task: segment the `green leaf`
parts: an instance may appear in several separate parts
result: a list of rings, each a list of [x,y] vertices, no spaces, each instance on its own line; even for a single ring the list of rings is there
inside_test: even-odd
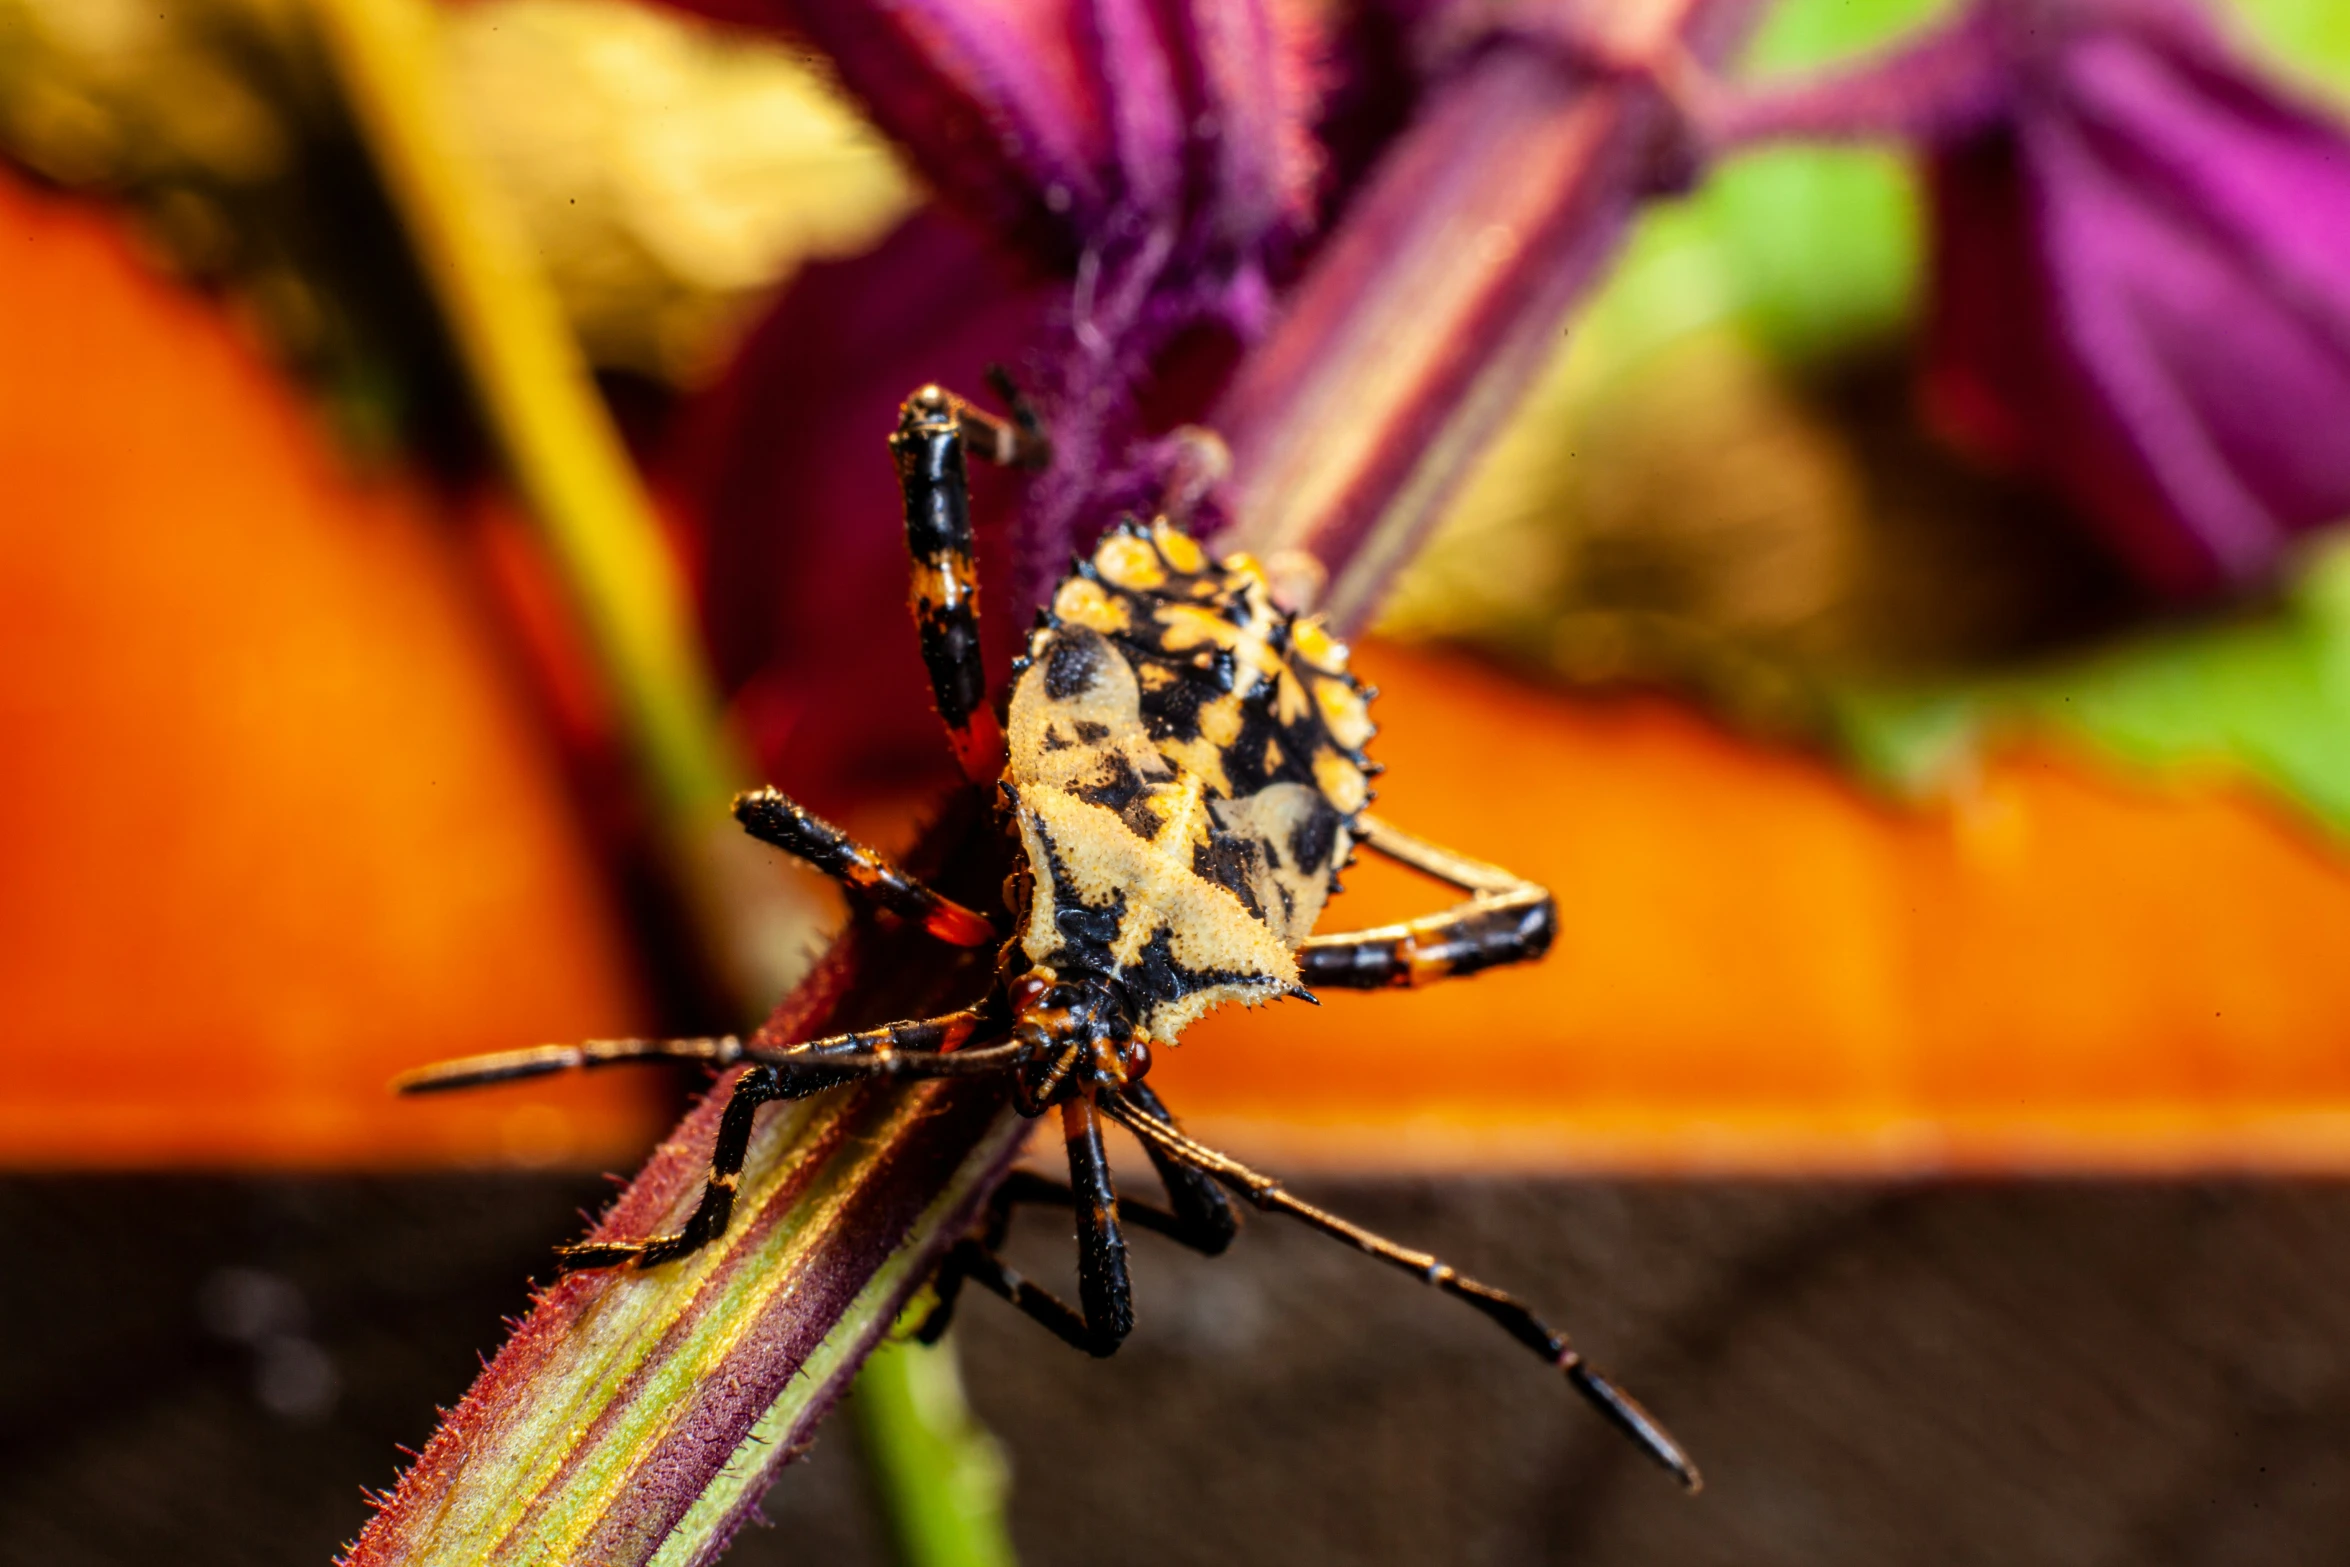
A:
[[[1865,771],[1908,790],[1929,787],[1965,758],[1996,737],[2023,732],[2079,737],[2132,764],[2152,769],[2211,768],[2242,770],[2296,801],[2334,830],[2350,834],[2350,546],[2337,545],[2309,567],[2291,598],[2261,617],[2151,634],[2037,672],[1925,689],[1848,688],[1833,699],[1844,742]]]

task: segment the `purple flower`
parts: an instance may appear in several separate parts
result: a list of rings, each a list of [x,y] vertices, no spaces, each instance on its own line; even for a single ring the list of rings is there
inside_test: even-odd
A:
[[[1973,448],[2053,479],[2149,583],[2181,597],[2267,577],[2293,537],[2350,513],[2350,137],[2335,118],[2303,104],[2230,53],[2187,0],[1983,0],[1952,27],[1858,73],[1730,107],[1724,137],[1901,130],[1924,136],[1930,149],[1935,288],[1924,341],[1926,406],[1939,425]]]
[[[1205,422],[1230,440],[1238,469],[1192,521],[1202,533],[1238,515],[1245,547],[1318,555],[1342,618],[1364,614],[1553,343],[1560,315],[1605,263],[1674,140],[1672,107],[1643,62],[1720,49],[1755,8],[1754,0],[1668,0],[1594,30],[1573,6],[1394,3],[1321,31],[1322,12],[1284,0],[1042,0],[1030,5],[699,0],[702,9],[794,26],[927,174],[944,210],[921,214],[872,255],[804,273],[663,458],[667,487],[696,527],[711,643],[763,768],[820,807],[944,774],[918,663],[895,627],[904,574],[893,477],[874,446],[908,388],[929,381],[976,389],[990,359],[1014,370],[1052,429],[1053,466],[1025,485],[983,473],[978,516],[990,631],[1015,635],[1047,585],[1120,509],[1157,506],[1187,448],[1164,438],[1174,426]]]
[[[717,391],[689,410],[661,466],[698,532],[707,624],[720,669],[766,770],[826,806],[878,783],[905,786],[941,765],[919,666],[897,625],[905,575],[895,482],[879,442],[908,390],[931,380],[980,394],[990,361],[1007,365],[1053,431],[1053,466],[1024,487],[978,473],[983,573],[1001,660],[1047,585],[1118,507],[1155,503],[1169,452],[1150,435],[1200,415],[1238,347],[1267,329],[1275,281],[1311,234],[1325,161],[1314,129],[1326,40],[1296,13],[1269,0],[914,0],[888,5],[829,0],[702,0],[695,9],[788,29],[824,51],[840,79],[926,175],[944,211],[919,215],[868,258],[811,270],[763,324]]]

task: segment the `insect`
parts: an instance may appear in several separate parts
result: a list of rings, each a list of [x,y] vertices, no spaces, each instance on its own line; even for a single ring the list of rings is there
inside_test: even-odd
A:
[[[1215,562],[1175,522],[1120,520],[1060,583],[1026,645],[1000,722],[983,675],[965,460],[1040,467],[1050,450],[1035,418],[1006,383],[1007,419],[930,386],[906,401],[891,443],[902,482],[919,647],[956,759],[971,783],[993,791],[1022,868],[1007,887],[1008,936],[985,913],[947,899],[771,788],[740,795],[733,811],[748,832],[833,876],[850,895],[963,948],[1002,943],[993,987],[976,1006],[782,1048],[724,1039],[600,1041],[465,1058],[407,1074],[404,1091],[437,1090],[620,1061],[674,1059],[749,1066],[730,1091],[700,1203],[676,1234],[563,1248],[566,1269],[658,1265],[694,1251],[727,1229],[757,1107],[859,1079],[1002,1074],[1023,1114],[1057,1113],[1068,1149],[1068,1182],[1017,1169],[996,1191],[981,1223],[946,1254],[922,1338],[938,1337],[967,1282],[994,1292],[1071,1344],[1100,1357],[1115,1352],[1134,1321],[1122,1223],[1133,1223],[1215,1256],[1238,1232],[1231,1196],[1300,1221],[1465,1302],[1554,1366],[1610,1422],[1694,1491],[1698,1471],[1660,1424],[1515,1297],[1290,1195],[1280,1182],[1188,1137],[1145,1080],[1153,1051],[1218,1004],[1310,997],[1312,988],[1407,988],[1542,956],[1555,932],[1551,894],[1508,872],[1425,843],[1371,814],[1368,693],[1320,624],[1277,607],[1261,569],[1244,555]],[[1376,929],[1313,934],[1337,874],[1359,847],[1468,895],[1439,913]],[[1015,1207],[1073,1209],[1079,1242],[1077,1306],[1013,1272],[997,1255]],[[1105,1117],[1136,1135],[1165,1189],[1166,1207],[1116,1196],[1103,1144]]]

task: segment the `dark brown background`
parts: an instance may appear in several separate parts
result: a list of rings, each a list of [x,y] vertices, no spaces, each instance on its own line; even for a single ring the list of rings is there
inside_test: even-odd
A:
[[[1664,1413],[1708,1468],[1707,1494],[1690,1502],[1597,1424],[1546,1371],[1463,1310],[1316,1238],[1262,1219],[1218,1262],[1137,1240],[1141,1324],[1119,1360],[1093,1364],[983,1298],[966,1310],[962,1346],[975,1400],[1009,1447],[1017,1474],[1015,1526],[1027,1567],[1065,1563],[1888,1564],[2320,1564],[2350,1553],[2350,1186],[2284,1183],[1927,1185],[1446,1181],[1302,1184],[1305,1190],[1564,1313],[1592,1352]],[[605,1188],[573,1177],[254,1180],[110,1177],[0,1180],[0,1225],[12,1253],[0,1314],[0,1564],[322,1564],[364,1517],[358,1486],[390,1483],[400,1442],[418,1445],[522,1300],[524,1279]],[[845,1424],[779,1486],[731,1562],[858,1564],[882,1559]],[[1067,1265],[1049,1218],[1033,1218],[1016,1250],[1038,1272]]]

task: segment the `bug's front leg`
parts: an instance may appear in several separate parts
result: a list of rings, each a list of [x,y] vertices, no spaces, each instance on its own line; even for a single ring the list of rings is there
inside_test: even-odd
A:
[[[982,946],[995,939],[995,931],[983,915],[941,895],[870,848],[769,786],[737,795],[731,808],[739,824],[754,837],[794,855],[835,881],[854,899],[918,922],[934,936],[955,946]]]
[[[1310,937],[1297,952],[1301,983],[1308,988],[1409,988],[1543,956],[1557,931],[1554,900],[1548,890],[1502,869],[1435,846],[1364,813],[1355,827],[1363,846],[1433,878],[1472,893],[1470,899],[1441,912],[1395,925]]]
[[[631,1263],[649,1267],[690,1254],[725,1233],[759,1106],[788,1096],[783,1075],[775,1065],[757,1065],[737,1080],[723,1114],[702,1196],[694,1212],[678,1232],[637,1242],[590,1242],[558,1248],[559,1264],[565,1272]]]
[[[723,1235],[729,1224],[758,1109],[771,1101],[799,1098],[846,1083],[870,1078],[915,1079],[986,1075],[1014,1071],[1027,1052],[1020,1045],[1002,1044],[959,1051],[943,1048],[969,1032],[978,1014],[967,1012],[938,1019],[841,1036],[767,1056],[738,1078],[723,1112],[701,1199],[683,1226],[673,1234],[635,1242],[601,1241],[559,1248],[558,1256],[565,1271],[629,1264],[649,1267],[685,1256]],[[902,1047],[900,1038],[919,1040],[913,1049]]]
[[[969,780],[985,786],[1000,776],[1004,761],[1002,733],[989,699],[982,662],[966,454],[1007,465],[1041,468],[1050,451],[1031,414],[1016,401],[1013,420],[997,419],[936,386],[924,386],[905,402],[891,444],[899,468],[908,549],[913,561],[912,608],[936,706],[961,769]]]

